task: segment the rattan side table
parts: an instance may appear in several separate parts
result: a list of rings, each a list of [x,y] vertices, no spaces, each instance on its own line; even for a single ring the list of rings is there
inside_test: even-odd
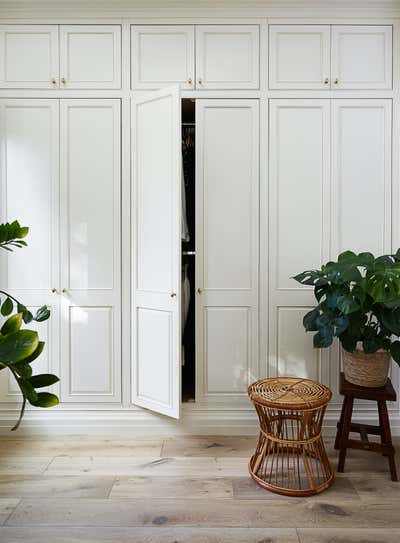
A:
[[[260,428],[259,438],[256,450],[249,463],[249,470],[252,477],[258,484],[273,492],[290,496],[310,496],[321,492],[332,484],[334,477],[332,467],[328,459],[321,434],[322,423],[326,407],[332,396],[331,391],[323,385],[313,380],[281,377],[260,380],[249,387],[248,394],[254,405],[259,418]]]

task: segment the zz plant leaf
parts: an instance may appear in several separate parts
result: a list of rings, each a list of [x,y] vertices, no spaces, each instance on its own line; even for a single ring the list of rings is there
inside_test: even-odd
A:
[[[376,257],[371,252],[356,253],[352,251],[345,251],[339,255],[337,261],[331,261],[321,266],[321,269],[307,270],[292,278],[301,284],[314,287],[316,306],[303,317],[303,325],[306,331],[315,332],[313,342],[315,348],[327,348],[337,337],[345,351],[354,352],[360,344],[366,353],[372,353],[382,349],[390,352],[393,359],[400,365],[400,292],[400,248],[395,254]]]

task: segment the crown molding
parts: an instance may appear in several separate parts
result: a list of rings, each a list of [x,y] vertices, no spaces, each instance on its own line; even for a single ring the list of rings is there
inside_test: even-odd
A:
[[[237,17],[310,17],[314,18],[323,17],[356,17],[360,18],[377,17],[400,17],[400,0],[0,0],[0,18],[25,18],[80,17],[128,18],[133,17],[181,18],[188,17],[218,17],[222,16]]]

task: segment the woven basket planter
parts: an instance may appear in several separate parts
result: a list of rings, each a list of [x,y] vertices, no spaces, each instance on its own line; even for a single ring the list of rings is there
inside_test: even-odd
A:
[[[387,381],[391,356],[389,352],[382,350],[372,353],[366,353],[361,350],[357,350],[351,353],[342,349],[343,370],[345,375],[345,379],[349,382],[356,385],[371,388],[382,387],[386,385]]]

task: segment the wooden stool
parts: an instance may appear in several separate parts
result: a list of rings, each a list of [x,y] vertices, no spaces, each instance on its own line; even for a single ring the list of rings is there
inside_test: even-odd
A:
[[[282,377],[261,380],[251,385],[248,390],[249,397],[253,401],[259,418],[260,428],[259,438],[256,450],[249,463],[249,470],[253,479],[263,487],[276,493],[292,496],[309,496],[321,492],[332,484],[334,475],[325,450],[321,434],[322,423],[327,404],[331,398],[331,391],[322,384],[307,379],[287,378]]]
[[[340,392],[344,397],[340,418],[337,427],[337,432],[335,442],[335,449],[340,450],[338,468],[338,472],[343,472],[345,463],[347,448],[357,449],[383,453],[383,455],[388,457],[391,476],[391,481],[398,481],[395,460],[395,450],[392,444],[390,425],[387,409],[386,401],[396,401],[396,393],[389,378],[385,387],[373,388],[362,387],[352,384],[345,380],[343,371],[340,375]],[[354,398],[376,401],[378,405],[379,421],[379,426],[354,423],[351,422]],[[368,441],[368,434],[381,436],[381,444]],[[348,438],[350,432],[356,432],[360,434],[361,441]]]

